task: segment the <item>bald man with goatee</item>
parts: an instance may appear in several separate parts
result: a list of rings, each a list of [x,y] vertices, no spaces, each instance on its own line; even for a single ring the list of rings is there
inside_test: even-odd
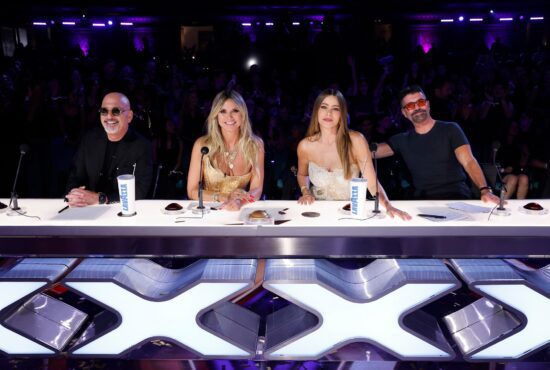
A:
[[[80,207],[97,204],[103,204],[119,200],[117,180],[118,176],[124,174],[134,174],[136,181],[136,199],[146,198],[152,179],[152,151],[150,142],[129,128],[133,115],[129,100],[124,94],[117,92],[107,93],[103,99],[99,112],[100,119],[103,129],[97,127],[85,134],[76,153],[73,166],[68,180],[66,197],[71,207]]]

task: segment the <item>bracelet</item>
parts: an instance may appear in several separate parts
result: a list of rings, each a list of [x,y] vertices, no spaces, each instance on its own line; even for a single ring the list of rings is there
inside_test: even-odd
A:
[[[488,190],[489,193],[492,193],[492,188],[489,186],[482,186],[484,187],[480,187],[479,190],[481,192],[485,190]]]
[[[306,185],[304,185],[300,187],[300,192],[301,190],[302,195],[304,195],[304,192],[306,189],[309,194],[309,187]]]

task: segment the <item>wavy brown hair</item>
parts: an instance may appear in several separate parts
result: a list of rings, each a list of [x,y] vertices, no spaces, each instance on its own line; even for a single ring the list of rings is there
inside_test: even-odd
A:
[[[349,123],[347,104],[345,98],[339,90],[333,89],[326,89],[318,95],[314,103],[313,110],[309,126],[306,133],[306,137],[313,141],[319,140],[321,136],[320,125],[319,126],[318,112],[324,99],[329,96],[335,96],[337,99],[340,106],[340,122],[338,123],[336,143],[338,153],[343,167],[344,177],[349,180],[352,176],[350,156],[352,145],[348,127]]]

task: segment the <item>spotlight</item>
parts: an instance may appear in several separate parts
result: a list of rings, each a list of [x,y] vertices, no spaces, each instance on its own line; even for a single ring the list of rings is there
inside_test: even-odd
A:
[[[454,21],[454,19],[450,18],[444,18],[446,19],[441,19],[440,22],[443,23],[453,23]]]
[[[133,22],[120,22],[120,26],[133,26]]]
[[[498,21],[505,22],[513,21],[513,18],[511,17],[503,17],[498,19],[500,20]]]
[[[271,27],[274,26],[274,23],[272,22],[267,22],[266,21],[265,26]]]
[[[42,21],[34,21],[32,24],[35,26],[47,26],[47,23]]]
[[[459,16],[458,20],[461,22],[465,19],[464,18],[463,16]]]
[[[248,69],[250,68],[254,65],[258,65],[258,61],[255,57],[251,57],[247,60],[246,65],[246,66]]]
[[[249,22],[245,22],[240,24],[244,27],[250,27],[253,25]]]
[[[483,18],[470,18],[469,21],[472,22],[483,22]]]
[[[108,22],[107,22],[110,27],[113,23],[113,21],[112,20],[108,20]]]
[[[494,14],[494,10],[492,8],[489,12],[490,14]]]
[[[104,23],[92,23],[92,26],[95,27],[104,27],[107,25]]]
[[[534,16],[529,18],[531,19],[529,20],[534,21],[540,21],[544,20],[544,17],[542,16]]]
[[[76,22],[72,21],[64,21],[63,20],[62,25],[68,26],[72,26],[76,25]]]
[[[300,26],[300,22],[292,22],[292,25],[295,26]]]

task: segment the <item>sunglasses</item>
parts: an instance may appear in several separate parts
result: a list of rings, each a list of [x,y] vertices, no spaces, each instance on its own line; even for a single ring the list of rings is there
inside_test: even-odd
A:
[[[121,110],[120,108],[116,107],[113,108],[109,111],[110,110],[106,108],[101,107],[98,111],[100,115],[105,116],[109,114],[109,113],[110,112],[112,116],[120,116],[120,115],[129,110]]]
[[[414,110],[417,105],[420,108],[425,108],[427,104],[427,100],[425,99],[420,99],[414,102],[410,102],[402,106],[402,108],[407,110],[410,111]]]

